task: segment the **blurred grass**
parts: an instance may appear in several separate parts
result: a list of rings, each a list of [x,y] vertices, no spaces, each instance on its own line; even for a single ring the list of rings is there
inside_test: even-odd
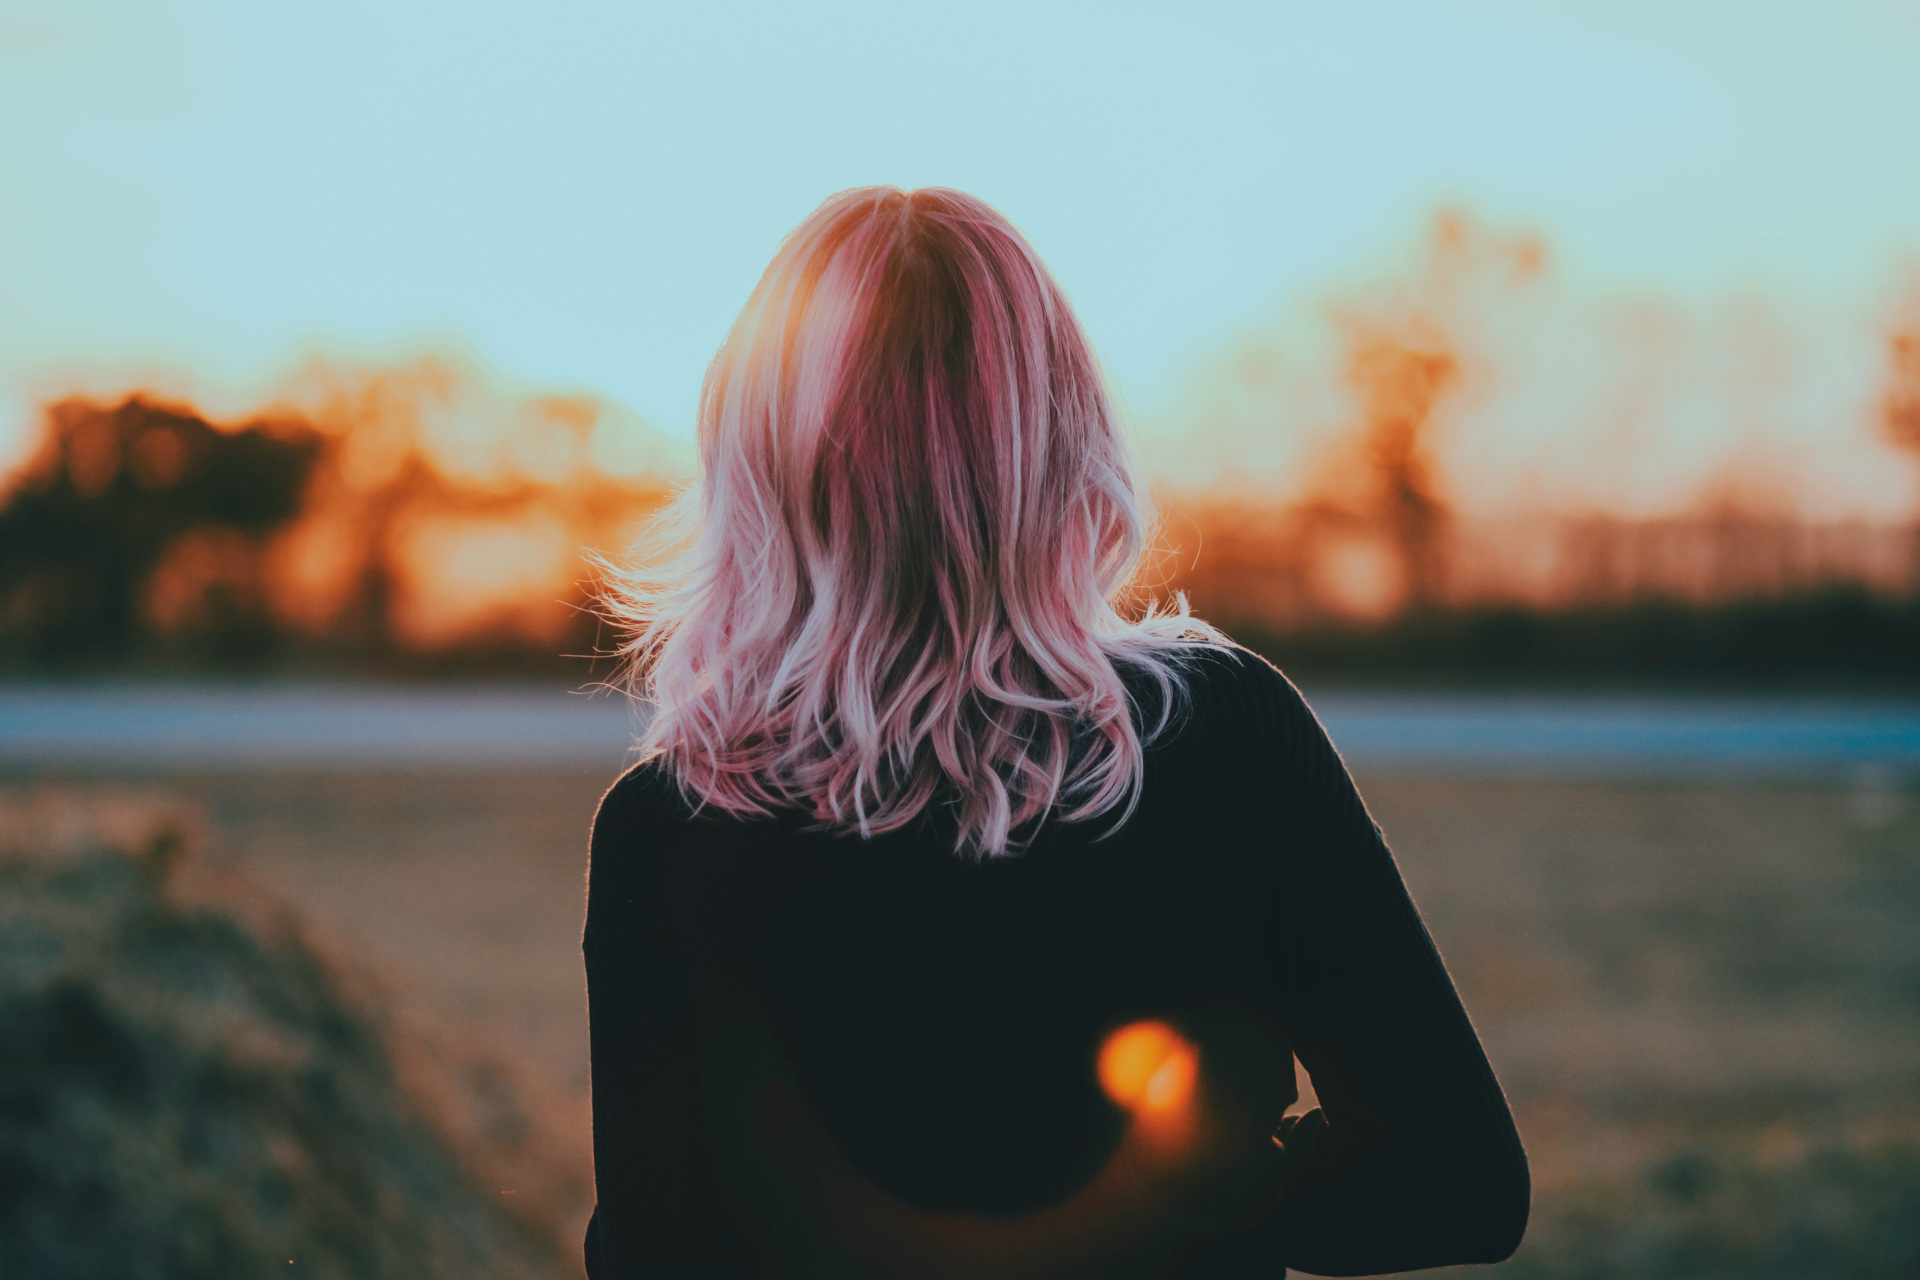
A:
[[[1920,805],[1893,778],[1868,772],[1848,784],[1638,785],[1377,779],[1367,788],[1513,1100],[1536,1172],[1536,1211],[1525,1245],[1504,1269],[1517,1277],[1670,1280],[1836,1276],[1875,1280],[1920,1275]]]
[[[204,866],[194,855],[196,812],[163,794],[42,787],[0,794],[0,1275],[44,1280],[326,1277],[331,1280],[537,1280],[577,1273],[577,1226],[590,1196],[578,1110],[518,1065],[420,1010],[248,879]]]
[[[1373,776],[1361,779],[1509,1091],[1534,1163],[1537,1207],[1526,1244],[1502,1270],[1526,1278],[1913,1277],[1920,1269],[1920,796],[1896,777],[1868,772],[1849,782],[1595,783]],[[181,775],[146,780],[206,817],[211,858],[266,884],[418,995],[533,1063],[578,1109],[586,1096],[584,1010],[577,950],[587,823],[604,777],[567,772]],[[585,1149],[558,1158],[585,1176]]]

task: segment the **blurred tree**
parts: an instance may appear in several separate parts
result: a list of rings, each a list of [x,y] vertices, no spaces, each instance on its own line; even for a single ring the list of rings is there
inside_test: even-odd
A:
[[[1920,453],[1920,332],[1895,334],[1890,343],[1890,378],[1883,406],[1883,422],[1887,436],[1896,446]]]
[[[1404,578],[1404,607],[1425,611],[1443,603],[1446,566],[1446,535],[1450,512],[1437,475],[1433,451],[1436,415],[1442,401],[1460,380],[1460,360],[1436,328],[1418,324],[1402,334],[1380,332],[1362,335],[1349,353],[1347,375],[1364,415],[1362,449],[1370,475],[1372,512],[1395,546]]]
[[[0,642],[17,657],[43,665],[124,656],[153,634],[155,603],[216,647],[231,652],[259,649],[272,639],[273,626],[261,574],[261,550],[267,538],[295,516],[323,447],[322,435],[301,421],[256,421],[236,430],[219,430],[197,415],[134,395],[111,407],[74,397],[49,407],[38,452],[17,474],[0,510]],[[152,589],[163,568],[170,568],[168,600],[154,601]]]
[[[1882,425],[1886,436],[1891,443],[1913,455],[1916,462],[1920,462],[1920,327],[1913,330],[1895,334],[1890,341],[1890,363],[1888,384],[1882,404]],[[1916,596],[1920,596],[1920,511],[1916,511],[1912,573],[1912,588]]]

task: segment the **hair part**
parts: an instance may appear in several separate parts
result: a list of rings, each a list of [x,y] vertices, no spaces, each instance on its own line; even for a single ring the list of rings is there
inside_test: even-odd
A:
[[[1138,799],[1146,742],[1165,729],[1184,689],[1182,659],[1221,635],[1176,605],[1129,621],[1119,611],[1148,547],[1150,504],[1090,347],[1061,290],[1022,236],[988,204],[953,190],[868,187],[832,196],[785,239],[708,370],[699,408],[699,477],[654,523],[651,553],[615,575],[607,605],[623,629],[628,690],[652,706],[640,743],[643,758],[662,758],[691,803],[746,816],[803,808],[825,829],[869,836],[909,825],[936,804],[952,811],[957,852],[992,858],[1019,849],[1050,813],[1072,823],[1111,813],[1122,823]],[[1139,725],[1121,672],[1131,669],[1158,688],[1157,713]]]

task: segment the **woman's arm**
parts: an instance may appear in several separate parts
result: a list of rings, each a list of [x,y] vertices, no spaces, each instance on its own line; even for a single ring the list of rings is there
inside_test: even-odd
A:
[[[638,1276],[725,1274],[713,1239],[714,1199],[698,1097],[699,1075],[684,964],[658,916],[660,906],[650,872],[653,852],[645,818],[647,782],[631,773],[607,793],[596,816],[591,844],[584,950],[588,993],[596,1207],[586,1246],[589,1280],[626,1280]]]
[[[1358,1275],[1505,1259],[1518,1247],[1528,1216],[1530,1189],[1526,1159],[1510,1111],[1460,1000],[1384,842],[1324,731],[1293,687],[1259,659],[1248,659],[1257,692],[1246,700],[1260,769],[1279,770],[1273,812],[1271,956],[1285,1000],[1284,1017],[1325,1114],[1299,1121],[1286,1136],[1284,1207],[1257,1235],[1267,1259],[1320,1275]]]

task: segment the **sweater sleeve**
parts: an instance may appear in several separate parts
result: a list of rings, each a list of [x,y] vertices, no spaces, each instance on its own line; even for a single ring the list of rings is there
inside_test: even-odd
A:
[[[1276,799],[1260,856],[1271,901],[1268,951],[1297,1055],[1310,1076],[1323,1111],[1303,1117],[1282,1134],[1285,1195],[1277,1216],[1261,1231],[1257,1249],[1268,1261],[1324,1276],[1360,1275],[1506,1259],[1518,1246],[1528,1217],[1530,1190],[1526,1157],[1507,1104],[1457,993],[1385,843],[1325,732],[1293,686],[1261,660],[1248,659],[1256,689],[1241,704],[1252,718],[1253,766],[1271,779],[1262,790]]]
[[[597,1206],[586,1238],[586,1269],[590,1280],[709,1274],[719,1250],[712,1248],[713,1192],[698,1099],[698,1064],[685,965],[665,924],[652,845],[660,833],[649,824],[648,782],[640,772],[630,773],[605,796],[595,819],[591,843],[584,949],[588,993],[593,1141]]]

